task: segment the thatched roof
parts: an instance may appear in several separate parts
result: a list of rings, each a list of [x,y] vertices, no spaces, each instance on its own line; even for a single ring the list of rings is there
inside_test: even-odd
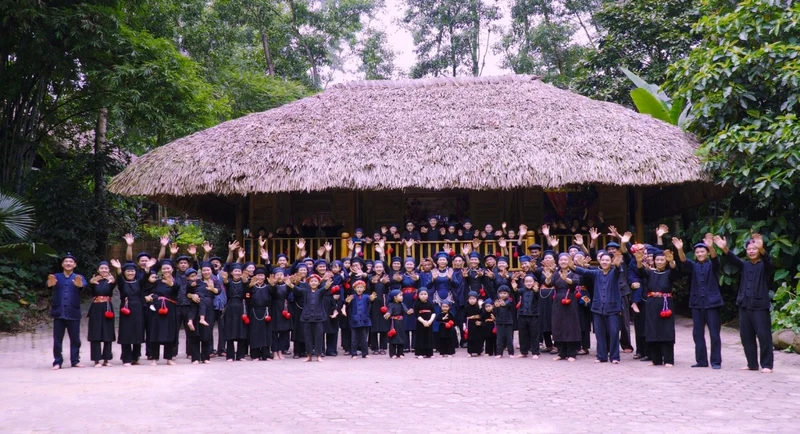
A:
[[[697,141],[676,127],[612,103],[596,101],[544,83],[531,76],[426,79],[398,81],[363,81],[337,85],[323,92],[265,112],[250,114],[177,140],[143,155],[113,180],[109,190],[125,195],[143,195],[174,204],[198,195],[237,196],[246,194],[335,189],[360,190],[381,190],[410,188],[482,190],[540,186],[549,189],[578,184],[659,185],[706,180],[696,153]]]

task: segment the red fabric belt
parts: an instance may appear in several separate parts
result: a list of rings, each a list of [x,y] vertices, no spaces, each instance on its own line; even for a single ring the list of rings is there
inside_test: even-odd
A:
[[[412,287],[406,287],[402,288],[402,294],[414,293],[417,291],[416,288]]]
[[[403,316],[392,316],[391,318],[395,320],[402,320],[403,318]]]
[[[165,300],[170,302],[174,304],[177,304],[176,300],[171,299],[171,298],[160,296],[159,295],[158,300]]]
[[[93,303],[106,303],[110,301],[111,301],[111,297],[107,296],[97,296],[93,298]]]
[[[649,297],[666,297],[670,298],[674,295],[672,293],[652,292],[648,292],[647,295]]]

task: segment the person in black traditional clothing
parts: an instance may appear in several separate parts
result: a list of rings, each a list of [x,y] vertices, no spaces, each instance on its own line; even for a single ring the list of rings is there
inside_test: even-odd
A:
[[[351,358],[355,359],[360,351],[363,358],[368,358],[368,336],[371,325],[371,306],[373,301],[378,297],[374,291],[370,296],[365,295],[366,283],[364,280],[356,280],[353,285],[354,293],[347,296],[345,301],[346,305],[343,309],[349,320],[352,339],[351,346]],[[388,282],[388,277],[384,276],[386,281]]]
[[[575,289],[581,296],[578,301],[580,307],[579,311],[579,315],[581,334],[581,348],[578,352],[577,355],[588,355],[591,347],[591,330],[592,316],[590,302],[591,304],[591,295],[588,287],[584,282],[583,276],[575,274],[572,279],[576,286]],[[590,261],[586,255],[581,252],[577,252],[573,258],[574,262],[579,266],[588,266]]]
[[[271,295],[271,290],[272,284],[277,283],[272,276],[273,281],[267,284],[266,279],[266,269],[262,267],[258,267],[254,270],[254,274],[249,286],[247,297],[249,304],[248,309],[249,321],[249,333],[250,355],[253,361],[259,360],[263,361],[267,361],[273,358],[271,349],[272,343],[272,316],[270,311],[270,307],[272,302]]]
[[[338,354],[337,346],[338,342],[339,322],[339,317],[341,310],[341,287],[338,283],[332,286],[323,299],[323,304],[327,319],[323,324],[323,329],[325,338],[324,356],[336,357]]]
[[[160,271],[161,277],[157,274],[151,274],[148,280],[151,284],[145,299],[146,303],[152,303],[157,313],[152,315],[148,325],[148,344],[150,348],[151,365],[155,366],[160,357],[160,350],[163,345],[163,353],[168,365],[175,365],[173,360],[175,336],[178,332],[177,309],[177,303],[176,299],[181,285],[174,276],[174,269],[172,261],[165,258],[161,263]]]
[[[414,346],[415,354],[418,358],[429,358],[433,356],[433,344],[434,337],[433,328],[433,324],[436,318],[433,304],[429,300],[427,288],[419,288],[413,310],[418,324]]]
[[[389,339],[389,356],[394,359],[404,357],[404,347],[406,345],[406,337],[404,320],[407,310],[403,304],[403,293],[399,290],[392,290],[389,295],[391,301],[388,307],[387,313],[383,316],[391,322],[389,331],[387,335]]]
[[[552,284],[547,284],[543,271],[548,269],[550,273],[555,272],[556,265],[555,258],[555,252],[547,250],[542,257],[541,267],[537,269],[536,274],[539,279],[539,325],[541,337],[540,339],[544,344],[543,351],[553,354],[558,353],[554,346],[552,335],[552,320],[553,298],[555,294],[555,290]]]
[[[385,272],[385,267],[383,261],[375,261],[373,266],[374,274],[370,279],[369,290],[370,294],[375,294],[374,302],[371,305],[370,315],[371,323],[369,344],[373,355],[381,354],[385,355],[388,347],[387,338],[386,334],[389,329],[389,321],[383,317],[387,309],[388,297],[390,278]]]
[[[553,360],[566,360],[570,362],[574,362],[580,347],[581,337],[579,305],[578,301],[580,297],[575,288],[578,275],[570,271],[569,266],[571,258],[568,253],[560,253],[558,260],[558,270],[550,276],[551,283],[555,289],[555,297],[553,303],[552,320],[553,340],[558,343],[558,354]]]
[[[289,306],[292,313],[293,330],[291,334],[291,338],[293,343],[292,352],[293,359],[298,359],[307,357],[307,352],[304,329],[304,326],[301,320],[305,305],[305,291],[293,291],[289,294]],[[311,268],[304,262],[296,264],[296,273],[286,280],[288,285],[297,284],[305,281],[307,277],[311,272]]]
[[[474,291],[470,291],[467,295],[467,302],[463,310],[466,323],[464,327],[464,336],[467,341],[467,351],[470,357],[477,357],[481,355],[483,351],[483,335],[481,329],[481,308],[478,302],[478,293]]]
[[[691,367],[709,367],[709,358],[705,338],[705,330],[707,325],[709,331],[711,347],[710,361],[712,369],[721,369],[721,333],[720,308],[724,305],[719,286],[720,262],[713,244],[713,234],[707,233],[703,241],[694,245],[695,261],[688,260],[683,250],[683,241],[677,238],[672,239],[673,246],[677,249],[679,258],[683,265],[682,270],[690,275],[689,306],[692,310],[693,328],[693,338],[695,345],[695,355],[696,363]]]
[[[145,288],[148,284],[149,271],[137,279],[137,266],[132,261],[122,265],[115,259],[110,262],[117,272],[117,286],[120,294],[121,306],[120,311],[119,330],[117,341],[121,346],[121,359],[124,366],[138,365],[141,354],[141,347],[144,342],[144,296]]]
[[[305,362],[310,362],[315,355],[318,362],[322,362],[324,341],[323,324],[326,319],[323,303],[323,298],[331,284],[331,280],[322,281],[322,277],[316,274],[311,274],[305,282],[300,282],[296,285],[290,282],[288,283],[296,298],[300,295],[304,301],[304,305],[301,320],[303,331],[305,335],[306,350],[308,351]]]
[[[507,349],[509,356],[514,357],[512,303],[508,298],[510,290],[508,286],[503,285],[497,289],[499,299],[494,302],[497,333],[497,347],[496,358],[502,358],[504,349]]]
[[[227,294],[228,302],[222,315],[224,316],[224,333],[226,345],[226,360],[230,362],[244,360],[247,352],[247,347],[245,342],[247,338],[248,326],[249,318],[246,314],[245,298],[247,293],[247,286],[248,282],[243,277],[243,265],[240,263],[234,263],[230,265],[230,276],[223,275],[223,282],[227,287]]]
[[[539,325],[539,285],[533,274],[527,274],[522,277],[522,287],[520,290],[518,280],[512,280],[512,289],[518,293],[517,313],[519,333],[520,353],[517,357],[525,359],[530,351],[533,359],[538,359],[540,354],[539,341],[540,332]]]
[[[285,268],[273,268],[270,281],[271,291],[271,312],[275,314],[272,319],[274,323],[272,326],[272,352],[275,357],[280,360],[284,359],[284,355],[290,354],[284,350],[289,341],[289,334],[293,327],[292,315],[289,306],[288,297],[291,292],[286,283]]]
[[[199,297],[198,308],[194,314],[203,319],[198,322],[198,330],[196,335],[192,337],[190,344],[192,347],[192,362],[194,363],[198,361],[206,364],[210,363],[211,349],[213,345],[213,329],[216,318],[215,315],[215,298],[222,290],[222,284],[220,280],[214,278],[213,267],[210,262],[202,262],[200,270],[200,279],[195,281],[194,294]]]
[[[104,366],[112,366],[112,344],[115,339],[115,329],[114,312],[111,300],[116,281],[110,272],[109,265],[105,260],[98,264],[97,274],[89,281],[92,300],[88,314],[88,338],[91,348],[91,359],[97,368]]]
[[[481,317],[481,334],[484,339],[483,346],[485,346],[485,356],[494,356],[497,348],[497,338],[496,319],[494,311],[494,303],[491,298],[484,301]]]
[[[81,317],[80,296],[80,290],[88,283],[82,275],[74,273],[78,261],[71,253],[67,253],[61,261],[62,272],[48,275],[47,284],[48,288],[55,288],[51,304],[50,314],[54,319],[53,339],[54,337],[53,350],[54,360],[52,370],[59,370],[63,362],[62,347],[64,332],[68,332],[70,340],[70,359],[72,367],[82,368],[83,366],[80,362],[80,321]]]
[[[672,292],[672,286],[679,277],[671,250],[654,252],[654,269],[645,268],[643,261],[645,252],[638,250],[635,254],[637,268],[640,277],[645,281],[646,295],[646,329],[645,334],[652,361],[651,365],[663,365],[667,367],[673,367],[674,361],[675,321],[672,313],[674,306]]]
[[[441,357],[453,357],[455,354],[455,348],[457,343],[456,326],[456,317],[451,309],[453,302],[448,300],[441,301],[441,313],[435,316],[438,324],[437,339],[437,348]]]

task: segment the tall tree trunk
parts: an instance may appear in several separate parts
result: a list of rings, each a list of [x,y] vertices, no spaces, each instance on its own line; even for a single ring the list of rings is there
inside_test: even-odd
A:
[[[263,26],[260,30],[261,40],[267,67],[267,75],[271,76],[275,76],[275,70],[274,65],[269,49],[269,43],[268,36]]]
[[[479,65],[480,61],[479,35],[480,29],[479,0],[470,0],[470,11],[472,18],[472,28],[470,32],[471,55],[472,61],[472,76],[480,76],[480,69]]]
[[[107,249],[108,238],[107,217],[107,209],[105,173],[107,146],[106,140],[107,128],[108,109],[104,107],[99,110],[95,130],[94,155],[95,162],[94,179],[95,186],[94,197],[97,226],[96,227],[96,241],[97,239],[96,254],[100,257],[104,257]]]

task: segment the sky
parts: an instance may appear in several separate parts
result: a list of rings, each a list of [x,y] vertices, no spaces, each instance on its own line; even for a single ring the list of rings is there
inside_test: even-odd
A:
[[[391,47],[396,52],[395,66],[406,72],[410,71],[416,60],[414,52],[413,40],[410,32],[402,27],[399,22],[404,14],[405,5],[403,0],[385,0],[385,13],[381,14],[373,21],[365,23],[369,26],[386,31]],[[510,74],[510,70],[499,67],[501,61],[500,56],[493,54],[490,48],[486,58],[483,76],[492,76]],[[356,60],[352,59],[345,63],[345,72],[336,72],[331,84],[345,82],[360,79],[355,71],[357,67]],[[497,2],[501,9],[502,17],[498,24],[505,27],[509,22],[509,11],[505,2]],[[490,44],[494,44],[500,35],[492,34],[490,40]],[[486,39],[485,32],[481,38],[482,44]]]

